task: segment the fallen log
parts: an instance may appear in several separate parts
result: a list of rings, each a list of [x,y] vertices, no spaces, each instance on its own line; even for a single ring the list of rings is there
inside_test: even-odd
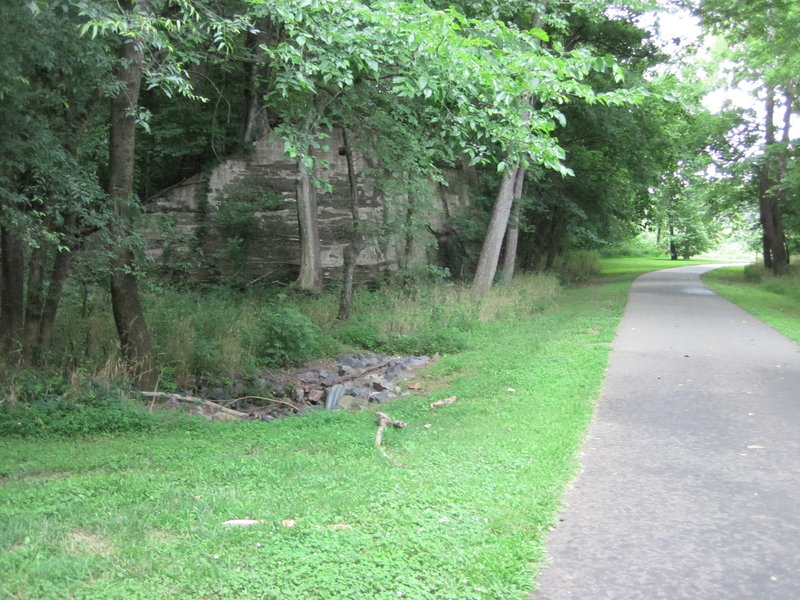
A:
[[[394,359],[382,362],[372,366],[357,370],[349,375],[341,376],[333,380],[333,385],[341,384],[352,381],[370,373],[378,371],[386,367],[392,363]]]
[[[195,397],[163,392],[141,392],[143,396],[153,399],[174,399],[178,401],[204,406],[216,412],[221,412],[233,417],[243,420],[250,418],[247,413],[242,412],[231,409],[206,399]]]

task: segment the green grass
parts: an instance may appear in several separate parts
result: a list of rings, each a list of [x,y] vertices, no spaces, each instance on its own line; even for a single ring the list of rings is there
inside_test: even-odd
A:
[[[686,266],[725,262],[729,261],[713,259],[694,258],[687,260],[678,260],[674,261],[667,257],[615,257],[601,259],[602,270],[605,280],[627,280],[650,271]]]
[[[599,390],[612,339],[626,299],[630,276],[617,281],[566,290],[552,304],[529,311],[514,309],[511,317],[481,322],[468,331],[468,351],[445,356],[420,379],[427,395],[407,398],[382,407],[391,417],[409,422],[405,430],[387,430],[383,443],[391,461],[374,448],[375,413],[322,413],[270,423],[223,424],[200,421],[178,428],[76,439],[3,439],[0,449],[0,597],[30,600],[69,599],[370,599],[461,600],[526,598],[536,566],[541,563],[543,535],[553,521],[563,488],[575,472],[577,451]],[[237,518],[263,519],[265,523],[246,528],[228,528],[220,523]],[[433,411],[428,402],[454,394],[459,402]]]
[[[726,267],[708,273],[703,276],[704,282],[715,291],[727,299],[733,302],[793,340],[800,343],[800,272],[794,270],[788,277],[778,278],[760,273],[756,270],[755,277],[747,278],[745,267]],[[747,267],[751,272],[753,267]]]

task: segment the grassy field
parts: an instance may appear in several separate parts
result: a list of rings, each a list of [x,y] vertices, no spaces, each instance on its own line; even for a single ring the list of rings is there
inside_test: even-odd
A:
[[[738,305],[796,342],[800,343],[800,273],[796,270],[784,278],[774,278],[764,273],[761,268],[752,267],[726,267],[708,273],[703,276],[704,283],[724,297]]]
[[[418,378],[423,390],[381,408],[393,418],[408,422],[407,429],[386,431],[383,452],[374,447],[375,412],[317,412],[304,417],[270,422],[218,423],[182,420],[147,431],[80,437],[4,438],[0,447],[0,597],[22,600],[79,599],[324,599],[509,600],[526,598],[542,559],[544,535],[553,522],[563,489],[576,470],[576,457],[586,425],[591,418],[613,338],[633,277],[649,270],[709,262],[654,259],[606,259],[602,276],[526,307],[518,299],[504,305],[502,292],[463,329],[466,350],[447,354]],[[454,404],[431,410],[430,402],[452,395],[459,397]],[[223,524],[233,518],[259,521],[247,528]]]
[[[470,350],[446,356],[421,378],[424,393],[383,407],[393,418],[408,421],[407,429],[386,431],[384,446],[389,459],[374,447],[375,413],[316,413],[307,417],[266,423],[225,424],[202,422],[147,432],[77,438],[5,438],[0,444],[0,597],[23,599],[89,598],[96,599],[258,598],[263,599],[509,599],[526,597],[537,562],[541,561],[543,535],[553,520],[562,489],[576,469],[575,456],[591,413],[630,281],[566,289],[550,306],[530,315],[518,314],[477,325],[470,333]],[[223,521],[248,518],[264,522],[246,528],[223,526]],[[429,402],[456,394],[458,403],[430,410]]]

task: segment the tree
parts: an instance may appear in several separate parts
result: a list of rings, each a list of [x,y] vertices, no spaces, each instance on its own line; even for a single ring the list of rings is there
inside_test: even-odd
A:
[[[176,93],[200,100],[194,93],[191,80],[184,67],[185,62],[197,61],[209,42],[215,41],[217,50],[223,51],[229,46],[225,36],[236,35],[245,22],[237,17],[229,19],[215,13],[212,5],[201,0],[122,0],[118,2],[90,2],[74,0],[84,20],[82,32],[93,37],[99,36],[107,41],[109,51],[118,53],[113,79],[109,131],[107,193],[113,207],[112,230],[116,238],[111,261],[110,285],[112,309],[123,356],[129,362],[139,385],[147,387],[156,383],[158,374],[154,367],[150,335],[139,297],[138,280],[129,230],[138,208],[138,201],[134,195],[134,180],[137,124],[141,121],[139,98],[143,80],[149,88],[158,88],[169,95]]]
[[[759,0],[751,3],[738,0],[705,0],[697,4],[696,9],[707,30],[724,38],[730,46],[730,57],[737,83],[747,82],[758,91],[763,107],[763,122],[761,138],[751,152],[760,155],[758,170],[758,202],[762,235],[764,265],[778,275],[787,273],[789,260],[782,215],[783,205],[786,201],[784,183],[791,154],[790,123],[796,108],[796,75],[800,66],[800,55],[796,42],[800,29],[800,9],[795,2],[783,0]]]
[[[0,6],[0,41],[5,49],[0,62],[0,114],[7,133],[0,142],[4,159],[0,176],[0,235],[2,239],[2,301],[0,312],[0,342],[7,360],[27,365],[39,359],[48,348],[64,282],[67,278],[74,253],[90,233],[106,223],[107,217],[96,172],[97,144],[100,135],[99,118],[102,95],[95,83],[107,77],[110,66],[98,41],[82,39],[74,25],[77,12],[68,5],[25,6],[9,2]],[[42,30],[50,32],[45,38],[39,34]]]

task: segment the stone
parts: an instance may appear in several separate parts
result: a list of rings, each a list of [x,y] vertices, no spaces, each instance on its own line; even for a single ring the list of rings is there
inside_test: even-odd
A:
[[[370,402],[378,403],[382,404],[397,398],[397,395],[393,392],[386,390],[371,394],[369,398]]]
[[[336,361],[342,366],[357,370],[365,368],[365,363],[363,360],[363,355],[358,353],[354,354],[344,354],[337,356]]]
[[[350,395],[345,395],[338,399],[337,408],[339,409],[346,410],[350,410],[363,408],[368,407],[369,401],[363,398],[358,397]]]
[[[396,378],[400,373],[403,368],[397,365],[393,365],[388,367],[383,371],[382,375],[385,380],[390,381]]]
[[[372,380],[372,387],[379,392],[392,389],[391,383],[382,377],[377,377]]]
[[[297,374],[297,378],[304,383],[312,383],[316,382],[319,378],[318,373],[311,371],[308,371]]]
[[[318,403],[322,401],[325,396],[325,391],[317,389],[312,389],[306,394],[306,398],[309,402],[314,403]]]
[[[346,365],[340,365],[338,369],[338,373],[340,377],[347,377],[353,375],[358,371],[354,368]]]
[[[368,398],[370,394],[375,391],[370,388],[359,386],[353,386],[348,388],[346,393],[350,395],[362,398]]]
[[[295,402],[300,403],[304,402],[305,394],[305,390],[302,388],[298,387],[294,389],[293,399],[294,397]]]

